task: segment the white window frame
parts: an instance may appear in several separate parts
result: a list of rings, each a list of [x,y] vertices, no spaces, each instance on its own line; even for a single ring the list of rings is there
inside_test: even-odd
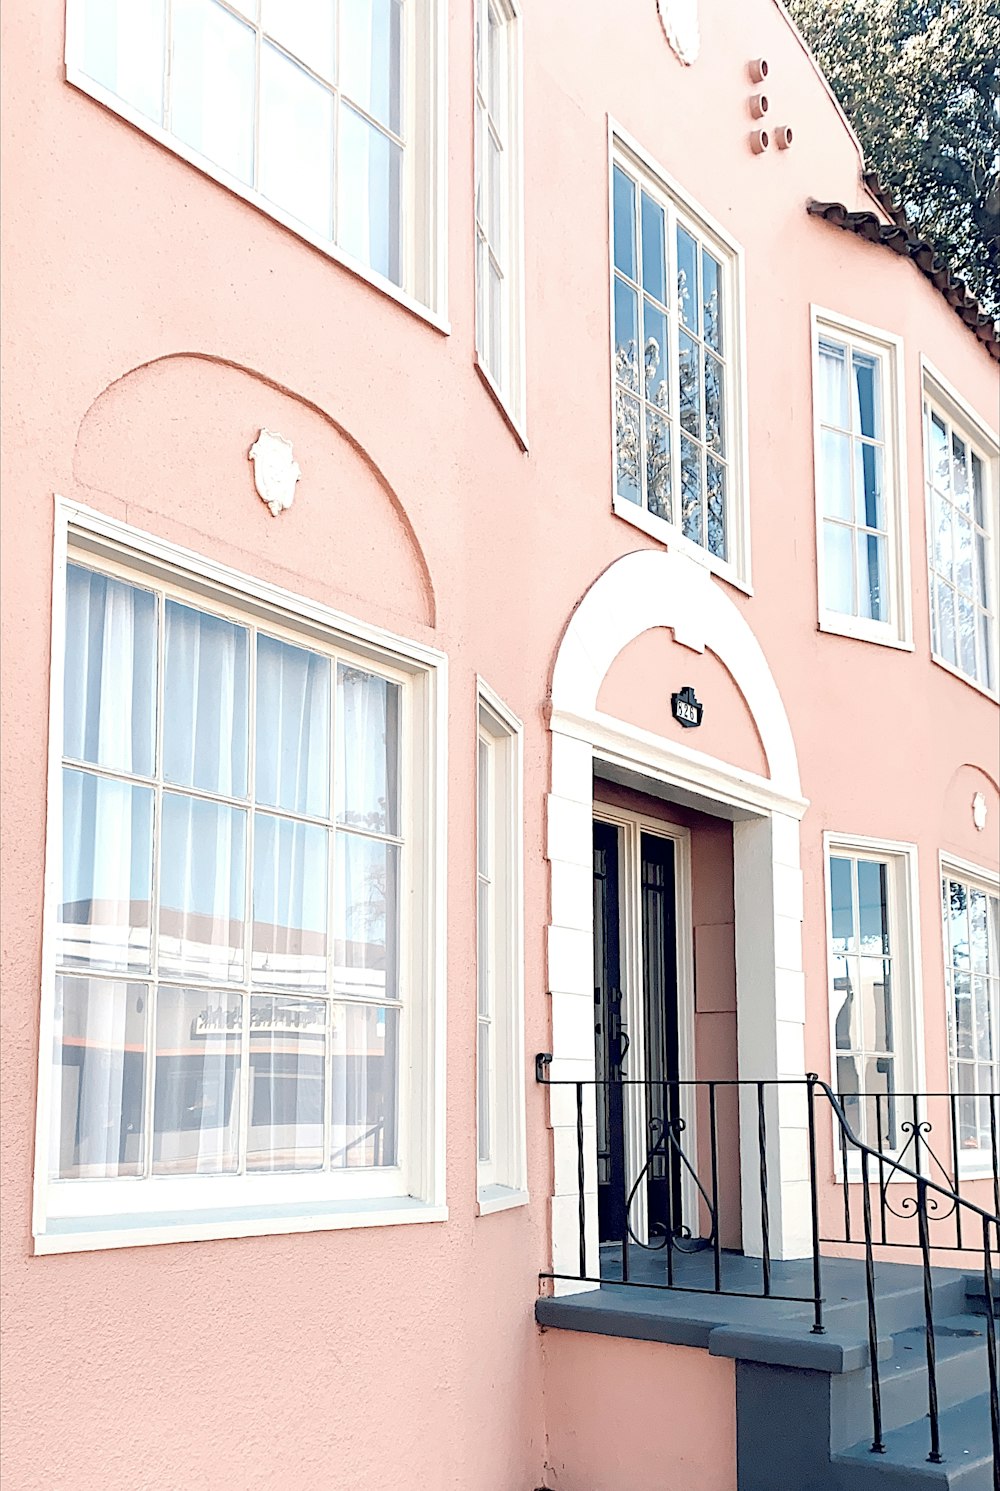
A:
[[[836,1004],[833,994],[832,905],[831,858],[884,860],[889,868],[889,912],[890,954],[893,964],[893,1016],[900,1035],[894,1053],[897,1076],[905,1065],[907,1081],[897,1083],[897,1091],[921,1093],[926,1086],[922,971],[920,948],[918,848],[915,843],[875,838],[864,835],[823,832],[823,862],[826,948],[825,956],[830,1054],[830,1086],[837,1092]],[[834,1180],[844,1182],[843,1159],[839,1141],[839,1122],[833,1118]],[[848,1151],[848,1181],[861,1179],[860,1151]],[[905,1180],[905,1176],[889,1174],[888,1182]],[[901,979],[905,980],[906,1004],[901,999]],[[876,1147],[875,1136],[867,1136],[867,1142]]]
[[[1000,562],[1000,436],[926,357],[921,356],[922,404],[922,440],[928,573],[928,625],[932,660],[945,670],[988,698],[1000,701],[1000,585],[997,578],[997,567]],[[928,403],[954,428],[982,460],[987,484],[986,509],[990,547],[987,576],[993,587],[992,663],[997,685],[991,689],[934,651],[933,609],[935,604],[933,556],[934,538],[934,517],[928,472],[927,411]]]
[[[491,246],[479,215],[478,190],[474,190],[473,213],[474,270],[476,285],[476,323],[475,366],[523,449],[528,450],[525,402],[526,396],[524,238],[523,41],[521,9],[518,0],[473,0],[475,35],[488,38],[488,14],[492,10],[505,30],[507,135],[502,143],[502,158],[506,165],[501,205],[502,228],[500,245],[493,245],[501,255],[504,292],[501,297],[502,338],[508,354],[504,360],[504,376],[498,376],[491,366],[492,359],[486,345],[488,334],[487,285],[481,284],[479,246],[481,241],[488,255]],[[479,184],[483,167],[483,132],[490,129],[485,97],[476,73],[476,45],[473,58],[475,186]],[[484,68],[488,68],[485,39],[483,45]]]
[[[68,82],[208,176],[442,332],[450,331],[447,315],[447,7],[443,0],[416,0],[417,16],[411,3],[403,7],[404,78],[404,136],[410,146],[404,150],[403,233],[403,283],[401,287],[357,259],[177,137],[84,72],[85,0],[66,0],[65,76]],[[220,1],[247,24],[258,28],[229,0]],[[255,110],[258,106],[259,71],[255,86]],[[165,78],[169,71],[169,47],[165,54]]]
[[[938,856],[938,900],[943,903],[943,883],[946,878],[952,878],[989,894],[1000,896],[1000,873],[942,851]],[[952,1042],[953,1034],[953,1015],[948,988],[948,973],[949,969],[948,942],[944,924],[944,909],[941,903],[941,943],[949,1090],[954,1091],[952,1080],[953,1064]],[[964,1151],[959,1149],[959,1173],[961,1178],[984,1178],[992,1175],[992,1161],[988,1152],[976,1151]]]
[[[714,574],[745,593],[753,595],[751,566],[745,252],[742,246],[627,130],[608,116],[608,177],[609,369],[612,511],[669,549],[686,554]],[[727,537],[730,559],[723,560],[685,536],[679,526],[618,495],[616,480],[616,433],[614,207],[613,169],[617,163],[666,209],[668,241],[675,242],[678,221],[717,255],[725,273],[724,345],[732,350],[726,354],[725,412],[728,459]],[[672,300],[669,332],[671,367],[677,367],[677,324],[675,286],[667,286]],[[678,414],[671,398],[671,475],[679,471]],[[673,250],[668,256],[668,274],[673,261]]]
[[[812,359],[813,458],[816,519],[816,553],[818,592],[818,626],[820,631],[912,652],[913,648],[906,454],[906,415],[904,381],[904,346],[902,337],[811,303],[810,316]],[[877,621],[829,610],[825,603],[824,519],[821,464],[821,422],[818,392],[820,386],[819,341],[826,335],[881,360],[883,379],[882,401],[884,418],[884,483],[887,529],[886,556],[889,597],[889,620]]]
[[[482,678],[477,679],[476,826],[476,919],[478,924],[480,774],[479,743],[487,745],[492,769],[486,806],[489,817],[488,860],[491,911],[485,940],[477,935],[477,949],[487,944],[492,1068],[487,1074],[479,1070],[479,1000],[476,1006],[477,1173],[478,1211],[486,1214],[522,1205],[528,1201],[526,1150],[524,996],[523,803],[523,724]],[[480,1083],[489,1082],[491,1153],[489,1159],[479,1159],[478,1122]],[[477,989],[481,972],[477,956]]]
[[[47,840],[43,917],[42,978],[33,1222],[36,1254],[155,1243],[445,1220],[445,989],[447,661],[443,653],[355,619],[72,502],[55,499]],[[411,905],[403,920],[412,986],[408,1061],[400,1063],[400,1109],[407,1115],[400,1164],[391,1170],[238,1176],[201,1176],[62,1182],[49,1177],[57,916],[61,892],[61,787],[66,566],[70,560],[180,590],[195,602],[262,620],[267,629],[346,648],[404,681],[404,738],[410,740],[401,765],[408,806],[404,836],[412,846]]]

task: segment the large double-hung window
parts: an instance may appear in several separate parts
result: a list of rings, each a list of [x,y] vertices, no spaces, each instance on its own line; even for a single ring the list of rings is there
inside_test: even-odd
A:
[[[996,1150],[1000,1128],[1000,888],[994,878],[972,877],[967,871],[945,866],[942,880],[945,968],[952,1093],[957,1093],[958,1145],[963,1164],[988,1169]]]
[[[428,740],[434,735],[428,677],[402,659],[319,627],[295,628],[287,615],[80,554],[66,566],[61,740],[54,774],[47,982],[49,1036],[42,1053],[43,1233],[51,1247],[64,1235],[134,1228],[184,1218],[191,1235],[210,1235],[220,1207],[257,1209],[259,1231],[273,1207],[340,1208],[433,1196],[431,1024]]]
[[[74,82],[308,238],[433,310],[442,309],[438,269],[440,184],[437,161],[437,0],[170,0],[68,0],[67,75]]]
[[[619,149],[612,160],[612,271],[613,393],[615,466],[614,511],[662,538],[694,545],[724,575],[747,578],[743,437],[739,253],[737,247],[633,152]]]

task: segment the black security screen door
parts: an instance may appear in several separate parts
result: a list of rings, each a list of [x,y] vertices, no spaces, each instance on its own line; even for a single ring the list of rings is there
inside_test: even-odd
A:
[[[650,1158],[645,1178],[650,1238],[680,1227],[680,1162],[666,1132],[679,1118],[679,1091],[675,1085],[679,1070],[674,849],[672,841],[647,834],[641,835],[641,902],[643,1006],[645,1011],[645,1071],[634,1070],[629,1056],[630,1036],[622,1017],[620,834],[615,825],[593,824],[595,1000],[599,1240],[620,1242],[625,1232],[627,1194],[623,1078],[644,1078],[648,1144],[654,1153],[635,1157],[641,1166]]]

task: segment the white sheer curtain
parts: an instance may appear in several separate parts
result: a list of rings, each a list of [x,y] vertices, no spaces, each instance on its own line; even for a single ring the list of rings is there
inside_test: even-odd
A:
[[[338,667],[337,729],[337,790],[336,813],[338,821],[352,827],[393,834],[398,831],[398,687],[377,676],[346,665]]]
[[[151,593],[71,564],[67,570],[66,650],[64,684],[64,751],[69,757],[144,776],[152,775],[155,722],[156,602]]]
[[[205,977],[217,982],[241,982],[243,973],[246,812],[214,802],[173,793],[164,793],[162,808],[158,940],[160,973],[190,977]]]
[[[146,986],[63,976],[57,980],[56,1067],[53,1095],[54,1117],[49,1172],[54,1176],[114,1177],[142,1171],[146,1001]]]
[[[66,768],[63,772],[63,868],[59,936],[59,959],[66,964],[84,964],[113,971],[148,970],[150,958],[150,911],[152,860],[152,790]]]
[[[246,629],[170,601],[166,602],[163,753],[163,774],[166,781],[228,796],[245,797],[247,786],[247,699],[248,641]]]
[[[330,666],[329,659],[260,634],[257,645],[256,793],[259,804],[309,815],[327,816],[329,812],[330,744]]]

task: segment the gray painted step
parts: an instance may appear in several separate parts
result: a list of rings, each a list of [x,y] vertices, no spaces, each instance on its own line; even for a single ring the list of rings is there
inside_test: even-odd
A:
[[[870,1453],[870,1438],[832,1457],[832,1470],[837,1479],[831,1481],[831,1491],[844,1491],[993,1491],[994,1479],[988,1398],[985,1394],[944,1410],[940,1419],[943,1464],[928,1464],[929,1422],[925,1417],[885,1434],[886,1454],[878,1455]]]
[[[980,1394],[987,1379],[985,1324],[976,1316],[961,1316],[935,1320],[935,1334],[938,1400],[942,1411]],[[880,1384],[883,1427],[887,1432],[910,1423],[927,1405],[926,1334],[923,1328],[913,1328],[894,1335],[892,1355],[880,1362]],[[831,1444],[834,1449],[846,1448],[858,1439],[861,1427],[871,1423],[871,1379],[867,1369],[831,1380]]]

